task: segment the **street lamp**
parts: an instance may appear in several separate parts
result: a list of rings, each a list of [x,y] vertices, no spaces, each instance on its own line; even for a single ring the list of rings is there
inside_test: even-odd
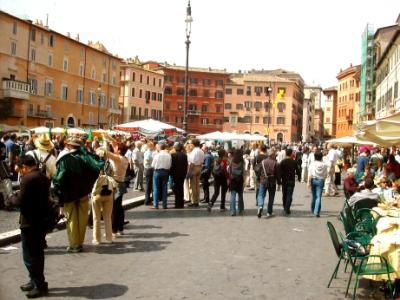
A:
[[[268,142],[268,146],[270,146],[270,130],[271,114],[271,110],[272,108],[271,103],[271,99],[272,89],[270,85],[267,90],[268,92],[268,120],[267,124]]]
[[[97,89],[98,93],[98,110],[97,123],[99,129],[100,127],[100,111],[101,95],[101,85],[99,85]]]
[[[184,101],[184,107],[183,124],[183,128],[186,133],[187,133],[188,129],[187,119],[188,97],[188,85],[189,53],[190,40],[191,28],[191,24],[193,21],[193,19],[191,15],[191,11],[190,0],[188,0],[188,4],[186,10],[186,17],[185,21],[186,25],[186,42],[185,40],[186,48],[186,61],[185,76],[185,80]]]

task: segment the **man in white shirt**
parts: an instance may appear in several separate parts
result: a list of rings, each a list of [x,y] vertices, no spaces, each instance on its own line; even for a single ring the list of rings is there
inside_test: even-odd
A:
[[[335,167],[338,157],[338,156],[335,145],[331,144],[327,145],[328,152],[326,161],[328,174],[326,179],[325,182],[325,187],[324,185],[325,192],[324,196],[336,196],[339,194],[337,190],[336,186],[334,182],[335,171]]]
[[[135,144],[135,148],[132,152],[132,159],[135,175],[134,186],[134,190],[136,191],[141,190],[139,191],[144,191],[143,184],[143,176],[144,164],[143,166],[144,160],[144,154],[141,150],[142,146],[142,142],[140,141],[136,141]]]
[[[193,150],[188,154],[188,174],[187,176],[189,180],[189,197],[191,202],[188,207],[199,207],[200,189],[200,176],[204,159],[204,152],[200,148],[200,141],[196,139],[192,139],[188,143]]]
[[[250,154],[250,164],[249,185],[250,185],[249,190],[254,190],[256,186],[256,175],[254,171],[254,167],[255,159],[259,153],[259,147],[258,143],[254,142],[252,145],[252,148]]]
[[[153,179],[153,208],[158,209],[159,207],[159,202],[162,201],[163,208],[167,210],[167,199],[168,183],[169,171],[171,167],[171,156],[166,149],[166,143],[156,144],[159,152],[154,155],[152,163],[152,167],[154,168]]]

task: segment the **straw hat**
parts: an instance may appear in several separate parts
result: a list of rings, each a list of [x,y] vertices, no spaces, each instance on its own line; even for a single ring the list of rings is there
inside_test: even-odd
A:
[[[54,147],[54,145],[49,138],[48,135],[45,134],[35,139],[34,142],[36,148],[41,150],[48,151],[52,150]]]
[[[72,138],[68,140],[67,140],[66,144],[77,147],[79,147],[83,146],[83,143],[81,139],[75,137],[73,138]]]

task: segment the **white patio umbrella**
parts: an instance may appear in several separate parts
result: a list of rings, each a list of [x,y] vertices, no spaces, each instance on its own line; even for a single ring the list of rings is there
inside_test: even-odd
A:
[[[214,132],[213,132],[202,135],[197,136],[196,138],[202,140],[214,140],[223,141],[227,141],[231,140],[236,139],[237,135],[232,133],[216,131]]]
[[[241,140],[248,141],[265,141],[268,139],[263,136],[258,134],[249,134],[245,133],[247,134],[239,134],[237,138]]]
[[[54,134],[61,134],[67,131],[66,130],[65,128],[58,127],[54,127],[56,128],[51,128],[51,133]]]
[[[32,129],[30,129],[36,133],[34,134],[43,134],[51,132],[49,131],[51,130],[47,127],[41,126],[42,127],[37,127]]]
[[[347,136],[339,138],[338,138],[325,141],[328,143],[332,143],[338,145],[344,146],[359,145],[375,145],[375,143],[371,141],[365,140],[360,139],[354,136]]]
[[[80,135],[87,134],[87,132],[82,129],[78,128],[68,128],[67,131],[68,135]]]
[[[179,132],[184,132],[183,130],[179,128],[166,123],[151,119],[146,119],[148,120],[143,120],[132,122],[117,125],[114,127],[116,130],[127,131],[132,131],[130,132],[142,130],[147,131],[152,133],[156,133],[160,132],[164,130],[169,130],[174,129],[178,131]]]

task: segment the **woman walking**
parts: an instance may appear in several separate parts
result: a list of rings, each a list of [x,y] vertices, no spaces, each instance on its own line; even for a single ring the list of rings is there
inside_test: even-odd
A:
[[[243,154],[240,149],[236,149],[233,154],[232,160],[230,166],[229,165],[230,182],[229,186],[231,194],[230,197],[230,210],[231,216],[236,216],[236,195],[238,195],[238,211],[241,216],[244,211],[243,193],[244,183],[244,165]]]
[[[308,187],[311,187],[312,194],[311,211],[316,217],[320,217],[322,194],[325,182],[325,178],[327,177],[327,165],[322,162],[322,158],[323,156],[322,152],[318,151],[314,155],[315,159],[309,167],[308,174]]]
[[[226,158],[226,153],[224,149],[220,149],[218,152],[218,158],[214,162],[213,168],[212,170],[212,174],[214,178],[214,192],[208,205],[208,211],[210,211],[218,197],[221,190],[221,197],[220,210],[223,211],[225,210],[225,203],[226,197],[227,185],[229,174],[227,170],[228,168],[228,162]]]

